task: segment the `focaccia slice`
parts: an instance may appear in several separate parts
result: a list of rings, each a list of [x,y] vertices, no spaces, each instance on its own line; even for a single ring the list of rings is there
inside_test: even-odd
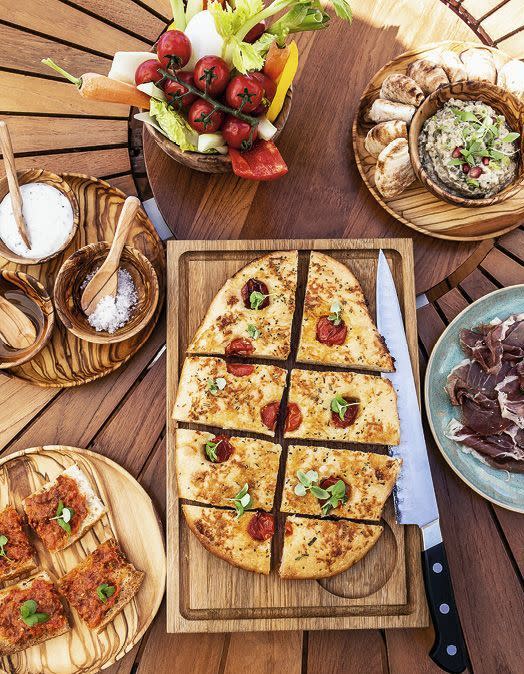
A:
[[[251,371],[247,374],[236,374],[237,368],[228,364],[222,359],[214,357],[201,357],[191,356],[186,358],[181,375],[172,418],[178,421],[190,422],[230,429],[244,430],[274,436],[274,425],[285,386],[286,370],[270,365],[250,365]]]
[[[291,383],[288,406],[296,405],[300,412],[299,422],[285,432],[286,437],[388,445],[398,445],[400,438],[400,426],[397,407],[397,396],[392,384],[388,379],[376,376],[347,372],[321,372],[294,369],[291,374]],[[334,400],[343,401],[344,406],[348,405],[344,412],[344,422],[340,418],[340,413],[333,411]]]
[[[401,460],[374,453],[355,451],[347,449],[331,449],[323,447],[290,446],[288,451],[281,511],[309,515],[325,515],[370,520],[379,520],[386,502],[394,486],[401,468]],[[298,470],[305,474],[313,470],[319,478],[311,483],[325,489],[341,479],[345,484],[345,492],[343,498],[335,505],[317,497],[308,489],[304,495],[296,494],[295,489],[299,483],[297,475]]]
[[[8,506],[0,512],[0,581],[6,581],[28,573],[36,568],[36,553],[23,526],[22,521],[20,516],[13,506]]]
[[[271,540],[273,533],[273,516],[268,513],[247,512],[237,519],[234,511],[215,509],[183,504],[182,508],[188,525],[203,546],[211,553],[233,565],[246,570],[266,575],[270,573],[271,550]],[[255,537],[249,532],[253,530],[262,540]]]
[[[362,559],[376,543],[383,530],[383,526],[355,523],[345,520],[330,520],[303,518],[298,516],[288,516],[286,520],[283,550],[279,573],[282,578],[293,579],[316,579],[330,577],[345,571]]]
[[[70,628],[60,597],[55,586],[47,572],[43,571],[35,575],[0,591],[0,656],[10,655],[68,632]],[[25,621],[22,617],[22,609],[26,612]]]
[[[280,456],[282,450],[281,446],[267,441],[249,438],[231,437],[221,434],[217,436],[211,433],[184,429],[177,429],[176,434],[176,462],[179,497],[217,506],[232,506],[231,500],[247,483],[252,500],[251,507],[255,509],[270,510],[273,506]]]
[[[312,252],[310,261],[299,347],[297,357],[298,362],[356,368],[387,372],[394,371],[394,362],[370,315],[364,294],[358,281],[347,267],[333,258],[322,253]],[[331,310],[341,307],[338,313]]]
[[[194,354],[248,355],[284,360],[288,357],[290,350],[291,328],[295,305],[298,255],[297,251],[277,251],[264,256],[248,264],[227,281],[215,297],[186,352]],[[253,291],[259,292],[267,297],[259,308],[260,298],[252,304],[250,298]],[[236,340],[242,340],[244,349],[235,349]]]

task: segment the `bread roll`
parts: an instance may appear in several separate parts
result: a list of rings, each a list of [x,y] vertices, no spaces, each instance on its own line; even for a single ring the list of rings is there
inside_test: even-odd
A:
[[[389,100],[378,98],[373,103],[369,112],[369,118],[371,121],[378,122],[393,120],[401,120],[409,124],[416,110],[415,106]]]
[[[388,146],[391,142],[397,138],[408,138],[407,123],[400,120],[390,120],[376,125],[368,132],[365,141],[365,147],[368,152],[377,158],[384,148]]]
[[[375,184],[380,193],[386,198],[390,198],[400,195],[415,179],[415,175],[411,163],[408,146],[408,141],[404,138],[397,138],[390,143],[380,154],[377,161],[375,176]]]
[[[407,70],[407,75],[416,81],[426,95],[433,93],[438,87],[449,83],[449,79],[442,66],[425,59],[420,59],[410,64]]]
[[[423,91],[413,79],[401,74],[391,74],[384,79],[380,92],[380,98],[412,105],[417,107],[421,104],[425,97]]]
[[[460,57],[466,68],[468,80],[481,81],[488,81],[495,84],[497,80],[497,71],[492,54],[488,50],[477,48],[471,48],[461,53]]]

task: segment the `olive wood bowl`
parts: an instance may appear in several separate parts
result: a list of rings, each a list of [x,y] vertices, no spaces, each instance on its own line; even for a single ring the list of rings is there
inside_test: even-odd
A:
[[[505,89],[492,84],[486,81],[462,81],[453,84],[441,86],[437,90],[427,97],[417,110],[412,120],[409,131],[409,152],[414,171],[418,179],[424,184],[427,189],[437,197],[449,203],[464,207],[477,207],[488,206],[499,203],[513,196],[519,191],[524,180],[524,164],[523,160],[524,142],[524,104],[515,96]],[[470,198],[457,195],[449,191],[445,185],[432,179],[423,167],[420,159],[419,148],[419,136],[426,120],[432,116],[452,98],[464,101],[481,101],[489,105],[500,114],[505,116],[508,127],[512,130],[520,133],[520,152],[518,158],[518,169],[514,181],[495,195],[484,198]]]
[[[22,364],[30,360],[45,347],[51,336],[54,324],[54,311],[52,301],[45,287],[34,277],[22,272],[4,270],[0,272],[0,294],[4,295],[8,300],[14,301],[10,294],[14,291],[21,291],[27,299],[27,305],[16,302],[17,306],[31,319],[36,329],[36,340],[31,346],[16,350],[0,344],[0,369],[8,369]]]
[[[69,332],[86,341],[101,344],[110,344],[120,342],[132,337],[141,331],[153,317],[159,298],[159,287],[156,272],[147,258],[138,250],[126,245],[123,250],[119,267],[126,269],[132,277],[138,296],[138,301],[131,313],[131,317],[127,324],[111,334],[104,331],[97,331],[90,324],[81,307],[82,286],[87,276],[99,268],[109,253],[111,243],[103,241],[87,245],[80,249],[65,261],[56,279],[54,289],[54,298],[56,310],[60,319]]]
[[[232,171],[231,160],[228,155],[213,154],[209,154],[187,151],[183,151],[173,142],[149,124],[144,124],[145,132],[149,133],[163,152],[179,163],[184,165],[191,169],[207,173],[227,173]],[[274,124],[277,130],[272,140],[276,140],[282,131],[287,121],[290,112],[292,99],[292,87],[286,95],[282,109],[277,118]]]
[[[73,212],[73,223],[70,235],[60,249],[48,256],[41,258],[26,258],[14,252],[0,239],[0,255],[12,262],[25,265],[35,265],[43,263],[53,258],[61,252],[66,249],[76,235],[79,223],[79,206],[75,195],[70,186],[62,177],[58,175],[43,169],[30,169],[23,171],[17,171],[19,185],[24,185],[30,183],[43,183],[51,186],[57,189],[67,197],[71,205]],[[9,192],[6,176],[0,182],[0,203]]]

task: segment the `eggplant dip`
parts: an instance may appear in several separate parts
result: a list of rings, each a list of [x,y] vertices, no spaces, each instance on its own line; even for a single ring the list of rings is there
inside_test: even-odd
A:
[[[440,184],[447,190],[454,194],[471,198],[483,198],[495,195],[512,182],[517,174],[518,164],[518,141],[520,134],[509,129],[504,116],[497,113],[491,106],[479,101],[464,101],[452,99],[426,121],[419,136],[419,151],[422,165],[432,180]]]

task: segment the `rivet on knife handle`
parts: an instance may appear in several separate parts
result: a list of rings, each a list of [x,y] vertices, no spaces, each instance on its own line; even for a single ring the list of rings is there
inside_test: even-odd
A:
[[[468,664],[468,658],[462,632],[459,615],[457,610],[444,544],[441,542],[422,552],[423,569],[428,601],[435,631],[435,642],[429,655],[439,667],[453,674],[457,674],[465,670]]]

